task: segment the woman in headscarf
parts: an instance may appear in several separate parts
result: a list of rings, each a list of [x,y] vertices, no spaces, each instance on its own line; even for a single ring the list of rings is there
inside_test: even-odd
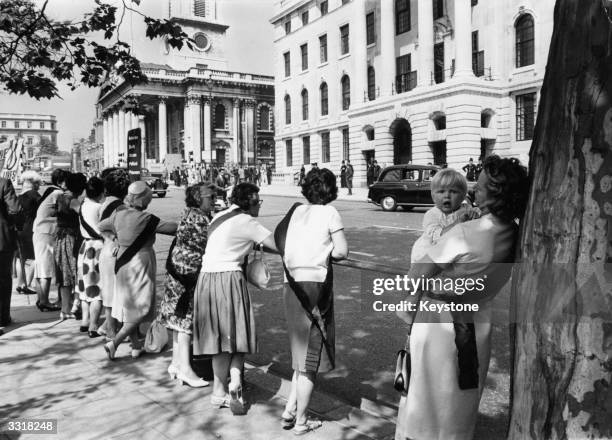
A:
[[[207,386],[208,382],[197,376],[190,364],[190,352],[193,323],[193,295],[207,242],[209,225],[216,198],[216,187],[207,183],[198,183],[186,189],[186,207],[181,217],[175,239],[171,248],[167,263],[168,272],[166,276],[164,297],[160,305],[160,322],[173,332],[173,344],[172,359],[168,372],[171,378],[175,378],[193,387],[202,387]]]
[[[214,406],[230,408],[234,414],[244,414],[245,408],[242,396],[242,372],[245,354],[254,353],[257,349],[254,315],[250,297],[242,267],[245,258],[256,245],[262,244],[271,249],[276,249],[271,232],[256,221],[262,201],[258,197],[259,187],[249,183],[241,183],[234,188],[231,198],[232,207],[214,217],[208,231],[208,241],[202,263],[202,268],[196,287],[194,305],[194,354],[213,355],[213,362],[214,381],[211,401]],[[228,385],[228,375],[231,379]]]
[[[128,335],[132,344],[132,358],[138,358],[143,351],[138,335],[138,325],[153,316],[155,310],[156,270],[156,257],[153,247],[157,233],[172,235],[177,231],[177,223],[163,221],[145,211],[152,199],[152,191],[145,182],[137,181],[129,186],[125,202],[128,208],[116,211],[107,219],[101,221],[98,226],[100,232],[111,233],[116,236],[119,247],[115,264],[116,282],[112,311],[112,317],[124,324],[115,337],[104,346],[110,360],[114,360],[117,348]]]

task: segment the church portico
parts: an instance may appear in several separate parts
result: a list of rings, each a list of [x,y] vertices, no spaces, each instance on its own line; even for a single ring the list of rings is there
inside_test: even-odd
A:
[[[188,165],[239,166],[251,166],[263,162],[274,165],[274,155],[264,148],[264,157],[258,156],[259,144],[273,143],[274,77],[226,70],[226,62],[223,56],[223,40],[227,27],[217,21],[214,2],[206,2],[206,8],[196,10],[185,6],[189,1],[173,0],[168,17],[184,24],[184,31],[194,39],[196,46],[193,50],[186,48],[179,52],[167,47],[154,63],[141,63],[141,69],[148,79],[146,83],[131,86],[118,78],[110,78],[102,88],[97,103],[102,120],[99,125],[103,131],[105,166],[125,166],[127,153],[127,132],[133,128],[140,128],[142,136],[142,166],[152,163],[163,163],[170,155],[174,155],[171,162],[176,164],[177,159]]]

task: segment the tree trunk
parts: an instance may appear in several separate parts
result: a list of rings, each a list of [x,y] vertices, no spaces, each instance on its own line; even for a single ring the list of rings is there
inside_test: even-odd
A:
[[[612,3],[607,0],[558,0],[555,9],[555,23],[541,98],[536,131],[530,155],[530,200],[520,239],[520,263],[513,277],[512,296],[514,316],[519,318],[513,334],[513,376],[511,394],[511,415],[508,438],[516,439],[612,438],[612,391],[610,387],[612,371],[612,37],[611,10],[604,9]]]

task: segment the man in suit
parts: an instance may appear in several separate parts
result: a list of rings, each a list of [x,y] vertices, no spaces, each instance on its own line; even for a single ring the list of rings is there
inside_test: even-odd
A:
[[[16,231],[12,217],[20,213],[21,207],[10,179],[0,178],[0,327],[8,326],[11,322],[10,313],[10,306],[12,290],[12,275],[11,271],[14,252],[16,248]]]
[[[351,166],[350,160],[347,159],[346,162],[347,169],[346,170],[346,180],[348,191],[348,195],[352,195],[353,181],[354,170],[352,164]]]

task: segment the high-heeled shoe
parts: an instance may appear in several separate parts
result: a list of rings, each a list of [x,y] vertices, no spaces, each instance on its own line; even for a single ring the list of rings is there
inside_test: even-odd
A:
[[[178,371],[176,376],[178,381],[183,385],[187,385],[193,388],[200,388],[205,387],[209,385],[209,384],[210,383],[202,378],[198,377],[198,379],[191,379],[186,376],[180,372],[179,373]]]
[[[95,331],[88,331],[88,334],[89,338],[96,338],[101,336],[98,332],[94,330]]]
[[[60,320],[76,319],[76,318],[75,314],[71,313],[68,313],[60,312]]]
[[[168,367],[167,371],[169,375],[171,380],[173,380],[177,378],[178,369],[174,363],[171,363]]]
[[[115,346],[114,342],[111,340],[104,345],[104,348],[106,352],[109,359],[110,360],[115,360],[116,347]]]
[[[212,395],[211,396],[211,405],[218,408],[229,408],[230,404],[230,397],[231,396],[227,395],[223,397]]]
[[[36,303],[37,308],[42,312],[53,311],[57,311],[61,310],[61,307],[57,305],[49,304],[41,304],[38,300]]]
[[[240,383],[236,385],[230,383],[228,387],[230,396],[230,409],[233,415],[246,415],[246,405],[243,398],[242,393],[242,387]]]

